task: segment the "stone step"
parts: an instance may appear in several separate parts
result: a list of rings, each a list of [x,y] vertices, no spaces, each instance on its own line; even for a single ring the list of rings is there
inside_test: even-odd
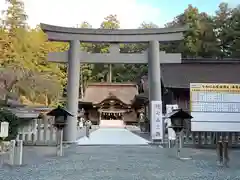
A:
[[[114,127],[125,127],[124,121],[122,120],[101,120],[100,123],[101,124],[98,126],[102,127],[106,127],[104,128],[109,127],[111,127],[109,128]]]

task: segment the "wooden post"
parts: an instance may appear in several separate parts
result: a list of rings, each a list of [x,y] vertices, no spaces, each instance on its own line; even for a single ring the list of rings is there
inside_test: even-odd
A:
[[[177,147],[176,145],[177,149],[177,158],[180,158],[180,133],[176,133],[176,139]]]
[[[224,162],[223,162],[225,166],[228,166],[229,158],[228,144],[228,141],[224,141],[223,144],[223,152]]]
[[[171,141],[173,140],[168,140],[168,148],[171,148],[172,146],[172,142]]]
[[[179,148],[183,148],[183,129],[179,134]]]
[[[86,137],[88,137],[89,139],[90,135],[90,131],[89,133],[90,129],[90,128],[88,124],[86,126]]]
[[[223,146],[222,141],[217,141],[217,156],[219,164],[220,166],[222,164],[223,160]]]
[[[57,132],[57,151],[56,152],[57,156],[63,156],[63,129],[58,129]]]
[[[59,150],[60,146],[60,133],[59,129],[57,129],[56,138],[56,156],[60,156]]]
[[[60,131],[60,137],[59,144],[60,142],[59,147],[59,156],[63,156],[63,129],[58,130]]]

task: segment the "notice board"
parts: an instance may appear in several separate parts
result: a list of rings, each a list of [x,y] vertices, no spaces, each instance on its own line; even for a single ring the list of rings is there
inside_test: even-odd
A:
[[[200,83],[190,83],[190,106],[191,114],[193,117],[191,121],[191,131],[200,131],[223,132],[240,132],[240,84],[222,84]]]

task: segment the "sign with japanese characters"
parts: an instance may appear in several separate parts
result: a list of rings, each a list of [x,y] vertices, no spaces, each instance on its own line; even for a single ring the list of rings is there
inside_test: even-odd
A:
[[[230,132],[240,132],[240,84],[220,84],[214,83],[216,84],[208,83],[190,83],[190,103],[191,115],[194,117],[191,121],[191,131],[209,131],[214,132],[212,131],[223,132],[223,131]]]
[[[163,135],[163,125],[162,108],[162,101],[152,101],[151,104],[151,134],[152,140],[158,140],[162,139]]]

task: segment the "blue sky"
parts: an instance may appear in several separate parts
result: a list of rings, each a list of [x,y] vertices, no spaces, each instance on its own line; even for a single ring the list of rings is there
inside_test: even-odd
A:
[[[152,22],[162,27],[168,22],[172,20],[176,16],[181,13],[187,8],[188,4],[191,4],[196,7],[201,11],[207,12],[213,15],[221,1],[229,2],[231,6],[235,6],[240,0],[170,0],[23,0],[25,4],[25,8],[28,15],[29,16],[28,23],[33,27],[40,23],[40,22],[45,23],[56,25],[73,27],[82,22],[85,21],[89,22],[94,28],[98,28],[105,17],[110,14],[116,14],[121,24],[121,28],[137,28],[143,21],[148,22]],[[8,6],[3,2],[6,0],[0,0],[0,10],[4,10]]]
[[[211,15],[215,14],[216,10],[218,10],[219,4],[223,2],[226,3],[228,3],[230,7],[235,7],[240,4],[240,0],[138,0],[140,4],[141,3],[144,3],[151,4],[151,6],[158,7],[165,16],[163,18],[164,20],[162,21],[167,21],[172,19],[178,14],[182,13],[186,7],[190,4],[194,5],[193,6],[198,8],[200,12],[206,12]]]
[[[161,13],[165,16],[160,19],[164,18],[164,21],[167,21],[172,19],[177,15],[183,12],[189,4],[192,4],[193,6],[198,8],[200,12],[201,11],[206,12],[210,14],[214,14],[218,7],[221,1],[219,0],[138,0],[140,4],[141,3],[145,3],[150,4],[155,7],[159,7],[157,8],[161,9]]]

